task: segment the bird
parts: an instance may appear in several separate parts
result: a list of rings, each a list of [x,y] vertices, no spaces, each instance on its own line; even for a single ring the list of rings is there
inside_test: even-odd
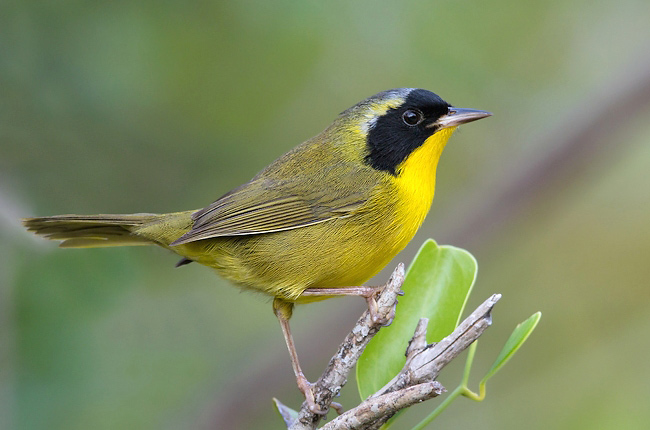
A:
[[[204,208],[165,214],[141,213],[131,214],[65,215],[24,218],[23,223],[28,230],[49,239],[58,240],[63,248],[86,248],[111,246],[158,245],[181,256],[178,266],[195,262],[213,269],[221,276],[242,289],[263,292],[272,298],[273,310],[281,326],[298,386],[312,413],[325,414],[315,402],[312,386],[302,371],[288,323],[295,305],[345,295],[364,296],[372,313],[376,288],[363,285],[384,267],[408,244],[424,221],[434,198],[437,164],[449,138],[459,125],[490,116],[488,111],[454,107],[435,93],[420,88],[397,88],[375,94],[340,113],[325,130],[281,156],[244,184],[228,192]]]

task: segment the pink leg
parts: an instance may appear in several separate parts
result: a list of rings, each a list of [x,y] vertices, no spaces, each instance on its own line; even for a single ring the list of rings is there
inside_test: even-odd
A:
[[[290,328],[289,323],[289,319],[292,313],[293,305],[292,303],[276,298],[273,303],[274,312],[280,323],[287,347],[289,351],[292,366],[296,379],[298,387],[305,397],[307,403],[311,412],[320,415],[325,415],[328,411],[322,409],[316,404],[312,388],[312,384],[308,381],[301,369]],[[332,402],[331,405],[340,415],[342,412],[342,408],[340,404]]]
[[[364,297],[367,303],[369,312],[372,319],[373,323],[385,325],[389,323],[388,321],[383,321],[384,319],[378,312],[378,307],[375,296],[382,291],[383,287],[358,286],[358,287],[323,288],[310,288],[305,290],[302,294],[304,296],[357,296]]]

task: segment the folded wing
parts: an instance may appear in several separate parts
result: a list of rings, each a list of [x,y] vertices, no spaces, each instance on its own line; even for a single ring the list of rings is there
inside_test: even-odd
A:
[[[333,169],[331,173],[337,176],[329,179],[304,176],[295,176],[290,178],[276,179],[265,177],[258,177],[225,195],[210,205],[192,215],[194,222],[192,229],[170,245],[172,246],[200,240],[218,237],[269,233],[304,227],[337,218],[351,216],[363,206],[375,185],[376,180],[364,181],[348,169]]]

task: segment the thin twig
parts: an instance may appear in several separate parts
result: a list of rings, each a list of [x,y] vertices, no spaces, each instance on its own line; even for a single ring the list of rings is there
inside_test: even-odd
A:
[[[401,293],[401,286],[404,280],[404,266],[401,262],[394,271],[385,287],[379,293],[377,300],[378,309],[376,314],[381,317],[379,321],[373,318],[367,310],[360,317],[352,331],[348,334],[335,355],[333,356],[323,374],[313,386],[315,402],[321,409],[326,410],[345,384],[349,373],[353,369],[366,346],[383,325],[389,324],[393,320],[398,297]],[[301,408],[297,419],[289,429],[294,430],[304,430],[316,428],[322,416],[312,413],[305,401]]]
[[[483,303],[471,314],[448,336],[438,343],[426,344],[426,332],[428,321],[425,317],[420,320],[408,345],[406,353],[407,357],[404,367],[389,383],[355,408],[334,419],[323,428],[328,429],[350,428],[357,429],[377,429],[398,411],[411,405],[439,395],[445,389],[435,380],[443,368],[479,337],[491,323],[491,311],[500,298],[501,294],[494,294]],[[348,374],[356,364],[364,348],[382,326],[366,311],[342,343],[321,377],[314,385],[314,395],[316,403],[323,409],[327,408],[346,382]],[[400,264],[395,270],[386,286],[380,293],[377,301],[380,315],[387,321],[392,321],[400,289],[404,279],[404,267]],[[316,428],[322,416],[311,412],[304,402],[297,419],[288,425],[291,430],[312,430]]]
[[[434,381],[444,367],[481,336],[484,331],[491,325],[491,312],[494,306],[501,298],[501,294],[494,294],[484,302],[449,335],[440,342],[433,344],[426,345],[426,329],[427,319],[424,318],[420,320],[407,349],[407,359],[405,365],[398,375],[375,394],[371,395],[369,400],[381,397],[391,393],[398,393],[407,390],[411,387],[420,384]],[[369,430],[378,429],[396,413],[388,411],[382,414],[377,414],[375,419],[370,421],[364,429]],[[427,399],[412,399],[419,402]]]
[[[439,342],[431,345],[422,345],[422,339],[426,339],[426,329],[422,329],[422,319],[419,324],[407,351],[407,363],[397,376],[371,397],[378,396],[401,389],[405,387],[435,379],[443,368],[479,337],[491,324],[491,311],[500,298],[501,294],[494,294],[484,302],[471,314],[449,335]]]
[[[377,420],[377,416],[392,416],[400,410],[422,401],[435,397],[446,391],[442,385],[436,381],[432,381],[426,383],[418,384],[404,389],[368,399],[353,409],[341,415],[322,427],[322,430],[347,430],[364,429],[369,424]]]

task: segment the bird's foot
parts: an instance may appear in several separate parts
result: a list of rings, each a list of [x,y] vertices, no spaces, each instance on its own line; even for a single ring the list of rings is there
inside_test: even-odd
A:
[[[386,286],[380,286],[378,287],[366,287],[366,292],[362,295],[366,300],[368,307],[368,311],[373,324],[383,326],[389,326],[393,321],[395,314],[396,306],[393,306],[390,311],[386,313],[380,312],[377,301],[377,297],[382,293]],[[399,295],[405,294],[401,291],[400,291]]]
[[[308,381],[305,376],[301,374],[297,379],[297,384],[299,389],[303,394],[307,403],[309,409],[313,414],[320,415],[326,415],[329,411],[330,408],[334,408],[338,415],[341,415],[343,412],[343,408],[341,404],[335,402],[331,402],[330,406],[324,409],[320,405],[316,403],[313,388],[313,384]]]

